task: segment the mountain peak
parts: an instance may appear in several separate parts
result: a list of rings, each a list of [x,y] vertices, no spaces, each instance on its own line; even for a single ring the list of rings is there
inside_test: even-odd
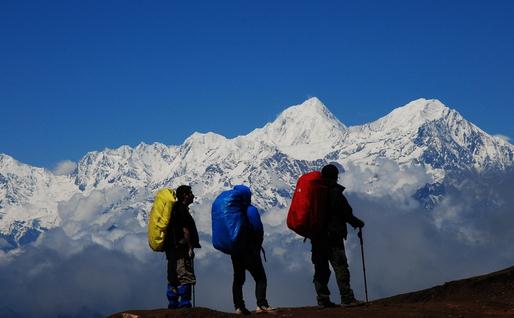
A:
[[[396,114],[400,113],[403,115],[419,116],[428,120],[431,120],[439,118],[446,112],[451,110],[440,101],[436,99],[429,99],[419,98],[419,99],[412,101],[405,105],[401,107],[395,109],[391,114],[396,113]]]
[[[1,153],[0,154],[0,162],[3,162],[8,160],[12,160],[13,158],[5,154]]]
[[[295,157],[303,156],[308,152],[313,152],[306,148],[316,148],[316,152],[311,155],[316,158],[319,152],[326,151],[332,149],[333,143],[342,140],[346,133],[347,127],[338,120],[318,98],[312,97],[300,104],[288,107],[272,122],[267,124],[262,128],[256,129],[247,136],[254,140],[261,140],[276,145],[284,152]],[[292,151],[291,147],[299,148]]]
[[[397,108],[385,116],[367,125],[374,130],[382,130],[385,128],[394,128],[402,130],[410,130],[415,129],[415,130],[425,123],[440,119],[455,111],[447,107],[440,101],[436,99],[427,99],[421,98],[416,100],[412,101],[405,105]]]
[[[341,132],[346,130],[346,126],[340,122],[320,100],[316,96],[308,99],[301,104],[291,106],[284,110],[273,122],[266,125],[263,129],[271,130],[278,134],[276,137],[289,137],[282,141],[289,145],[293,145],[304,142],[307,143],[318,141],[326,141],[329,135],[333,137],[333,132],[337,131]],[[302,137],[299,139],[291,134],[296,134],[296,137]]]
[[[275,122],[281,120],[286,120],[290,121],[292,119],[296,121],[302,121],[306,120],[310,121],[314,120],[317,121],[321,120],[340,127],[344,129],[345,127],[330,111],[323,103],[323,102],[316,97],[311,97],[303,102],[302,104],[291,106],[289,107],[280,114]]]
[[[219,134],[212,132],[203,133],[197,132],[195,132],[189,136],[185,141],[184,143],[187,144],[195,143],[200,144],[218,144],[218,143],[226,141],[227,139],[223,136]]]
[[[14,166],[20,165],[20,161],[19,163],[17,160],[10,156],[9,155],[0,153],[0,170],[4,170],[4,169],[8,171],[8,170],[13,169]]]
[[[301,104],[299,105],[301,106],[315,108],[319,110],[324,110],[322,111],[328,110],[324,104],[319,98],[315,97],[310,97]]]

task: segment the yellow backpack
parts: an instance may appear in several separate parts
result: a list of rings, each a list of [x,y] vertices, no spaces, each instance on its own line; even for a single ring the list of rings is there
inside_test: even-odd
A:
[[[159,190],[155,197],[148,221],[148,243],[152,250],[160,252],[164,250],[164,244],[166,232],[166,229],[171,220],[171,213],[173,206],[177,200],[174,190],[167,188]]]

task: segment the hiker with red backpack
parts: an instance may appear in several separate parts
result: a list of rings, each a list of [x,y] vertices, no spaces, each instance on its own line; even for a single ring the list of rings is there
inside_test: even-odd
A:
[[[212,220],[212,236],[213,246],[224,253],[230,255],[234,272],[232,290],[235,314],[248,315],[252,313],[246,308],[243,296],[243,285],[245,281],[245,274],[248,270],[255,281],[255,294],[257,302],[256,313],[265,313],[274,311],[274,308],[270,307],[266,298],[267,280],[260,253],[262,249],[263,237],[263,227],[258,210],[251,203],[251,192],[249,188],[243,185],[237,185],[232,189],[221,193],[213,203],[211,212]]]
[[[312,252],[311,259],[314,266],[314,276],[313,281],[317,296],[318,305],[323,308],[336,307],[337,305],[331,302],[328,284],[331,272],[329,266],[329,262],[333,267],[343,306],[354,306],[364,304],[356,299],[350,285],[350,277],[344,244],[347,237],[347,222],[355,228],[364,228],[364,222],[353,215],[352,209],[343,193],[345,188],[337,183],[339,171],[335,165],[330,164],[323,167],[321,172],[312,172],[300,177],[294,194],[287,220],[288,227],[312,242]]]

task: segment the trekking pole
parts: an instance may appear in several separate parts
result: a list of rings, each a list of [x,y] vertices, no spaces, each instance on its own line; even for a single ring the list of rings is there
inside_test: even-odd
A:
[[[197,307],[195,305],[195,289],[196,281],[193,285],[192,283],[192,288],[193,304],[193,308]],[[193,272],[194,270],[194,256],[191,260],[192,264]]]
[[[193,308],[197,307],[195,305],[195,284],[192,285],[193,301]]]
[[[366,272],[364,255],[363,242],[362,232],[362,228],[360,227],[357,235],[358,235],[360,242],[361,254],[363,270],[364,277],[365,293],[366,299],[366,303],[368,303],[368,296],[367,283]]]

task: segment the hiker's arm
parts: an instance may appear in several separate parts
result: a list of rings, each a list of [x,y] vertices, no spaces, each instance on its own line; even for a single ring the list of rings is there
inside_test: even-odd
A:
[[[350,205],[345,196],[341,194],[341,203],[344,210],[344,212],[346,216],[346,222],[350,224],[352,227],[356,228],[360,228],[364,227],[364,222],[358,218],[353,215],[353,210]]]
[[[185,242],[190,250],[192,249],[191,239],[190,238],[190,232],[188,228],[184,227],[183,226],[183,230],[184,238]]]
[[[194,247],[192,246],[191,237],[189,229],[184,227],[183,230],[184,236],[184,240],[185,240],[188,247],[188,254],[190,258],[194,258],[195,255],[193,249]]]
[[[356,217],[352,214],[350,220],[347,222],[354,228],[360,228],[364,227],[365,223],[360,219]]]

